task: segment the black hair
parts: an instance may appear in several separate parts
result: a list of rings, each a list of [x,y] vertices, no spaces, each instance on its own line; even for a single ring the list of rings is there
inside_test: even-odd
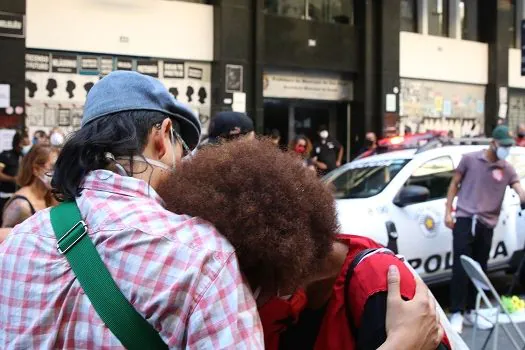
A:
[[[280,136],[280,131],[277,129],[272,129],[270,135],[272,139],[275,139],[280,138],[281,134]]]
[[[20,144],[25,136],[20,132],[18,130],[14,135],[12,141],[12,149],[15,150],[19,149],[20,148]]]
[[[117,157],[129,157],[130,168],[133,169],[132,156],[141,154],[146,146],[148,137],[153,127],[159,124],[168,117],[160,112],[143,110],[113,113],[90,122],[72,135],[66,142],[57,160],[52,181],[52,186],[58,200],[72,200],[81,194],[80,186],[85,176],[92,170],[108,168],[113,162],[106,157],[107,151]]]
[[[46,135],[45,131],[41,130],[37,130],[36,132],[35,130],[34,136],[41,137],[47,137],[47,133]]]

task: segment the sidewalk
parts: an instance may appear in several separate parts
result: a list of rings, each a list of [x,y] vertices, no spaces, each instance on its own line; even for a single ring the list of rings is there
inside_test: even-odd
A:
[[[476,348],[472,348],[472,333],[473,329],[470,327],[464,327],[462,337],[470,348],[473,350],[480,350],[482,347],[485,340],[489,333],[489,331],[480,331],[478,330],[476,338]],[[512,343],[503,330],[500,325],[498,337],[498,344],[497,349],[506,350],[511,350],[515,349]],[[488,344],[485,349],[492,350],[493,346],[494,336],[492,336]],[[522,348],[525,346],[525,344],[521,344],[519,339],[516,335],[515,337],[515,333],[512,329],[511,333]],[[525,335],[525,323],[518,324],[521,330]],[[513,327],[509,325],[507,327],[509,330]]]
[[[472,336],[473,328],[464,326],[463,330],[462,337],[469,347],[473,350],[481,350],[489,331],[482,331],[478,330],[476,338],[476,348],[472,348]],[[503,273],[496,273],[489,276],[492,282],[500,294],[505,294],[511,281],[512,277]],[[433,293],[443,308],[447,311],[449,303],[449,284],[442,284],[431,288]],[[497,350],[511,350],[515,349],[510,340],[500,325]],[[525,312],[521,312],[520,314],[513,314],[513,318],[520,328],[520,329],[525,335]],[[521,344],[519,339],[511,325],[506,325],[506,326],[523,350],[525,348],[525,344]],[[518,295],[522,298],[525,298],[525,288],[518,286],[513,292],[514,295]],[[494,334],[485,349],[492,350],[493,348]],[[506,316],[500,320],[504,322],[507,322]]]

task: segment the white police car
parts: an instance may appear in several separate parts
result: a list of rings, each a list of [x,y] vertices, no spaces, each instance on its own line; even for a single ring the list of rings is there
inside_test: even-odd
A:
[[[458,146],[426,147],[397,151],[376,155],[349,163],[327,175],[324,180],[334,185],[339,220],[343,233],[356,234],[370,237],[403,255],[428,284],[450,279],[452,270],[452,233],[444,224],[446,195],[454,170],[458,166],[463,154],[488,148],[488,146],[456,145]],[[505,269],[519,262],[525,239],[525,214],[522,219],[519,197],[510,187],[505,196],[501,216],[494,233],[493,242],[489,263],[489,270]],[[513,147],[508,160],[513,165],[521,178],[525,183],[525,148]]]

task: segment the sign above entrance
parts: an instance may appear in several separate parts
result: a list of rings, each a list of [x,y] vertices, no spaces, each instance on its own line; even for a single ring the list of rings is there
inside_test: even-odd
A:
[[[25,34],[25,16],[21,14],[2,12],[0,12],[0,36],[19,38],[24,38]]]
[[[303,74],[273,73],[264,73],[263,80],[263,96],[274,98],[287,98],[317,100],[344,101],[348,101],[352,100],[352,82],[332,77],[325,77],[317,75]]]

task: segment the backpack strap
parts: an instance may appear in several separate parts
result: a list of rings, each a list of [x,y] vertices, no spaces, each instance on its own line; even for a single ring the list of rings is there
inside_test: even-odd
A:
[[[140,315],[126,298],[116,284],[89,237],[86,223],[82,219],[81,214],[75,202],[69,201],[52,208],[50,213],[52,226],[57,240],[57,250],[66,257],[75,275],[88,298],[99,316],[110,330],[119,340],[126,349],[168,349],[157,331]]]
[[[356,255],[350,264],[345,277],[344,288],[344,301],[346,314],[350,329],[355,339],[358,334],[358,330],[355,324],[354,319],[352,315],[351,304],[349,300],[349,288],[351,279],[352,279],[355,268],[367,257],[372,255],[376,253],[385,253],[394,254],[392,251],[386,248],[369,248],[361,251]]]

